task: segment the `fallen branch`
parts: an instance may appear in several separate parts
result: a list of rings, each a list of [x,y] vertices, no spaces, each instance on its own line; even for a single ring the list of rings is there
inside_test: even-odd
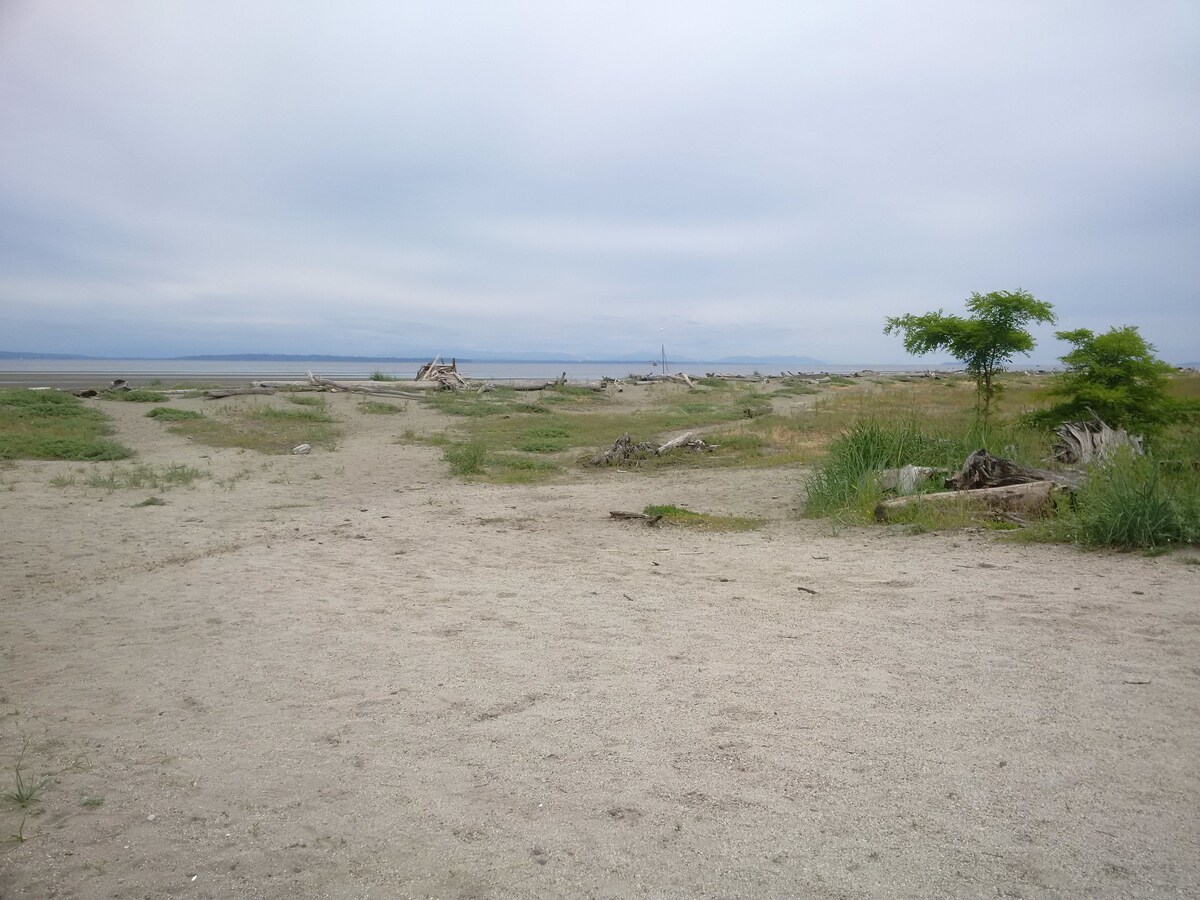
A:
[[[258,387],[227,388],[213,389],[207,390],[203,399],[221,399],[234,396],[249,395],[272,395],[276,393],[276,389],[271,387],[256,386]]]
[[[659,456],[677,449],[687,449],[705,452],[711,452],[713,445],[709,445],[701,439],[688,432],[661,445],[653,453]]]
[[[384,388],[352,383],[339,382],[324,378],[309,371],[308,376],[312,384],[348,392],[355,392],[376,395],[396,397],[407,399],[421,399],[422,395],[409,392],[405,390]]]
[[[619,520],[631,520],[644,521],[648,525],[653,525],[663,518],[662,514],[653,516],[642,513],[615,511],[610,511],[610,517]]]

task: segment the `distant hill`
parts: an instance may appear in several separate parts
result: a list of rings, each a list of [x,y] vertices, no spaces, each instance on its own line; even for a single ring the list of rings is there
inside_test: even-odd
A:
[[[203,354],[163,357],[121,356],[117,357],[88,355],[15,351],[0,351],[0,360],[99,360],[126,359],[195,362],[266,362],[287,363],[302,362],[359,363],[425,363],[434,357],[430,354],[415,356],[366,356],[319,354],[279,354],[267,353]],[[580,356],[559,352],[469,352],[457,355],[459,362],[552,363],[575,364],[624,364],[643,365],[657,358],[654,354],[621,353],[603,357]],[[667,354],[667,365],[704,363],[789,368],[815,367],[827,365],[823,360],[802,356],[729,356],[717,359],[701,359]],[[442,358],[448,360],[455,354],[443,354]]]
[[[718,359],[712,362],[740,365],[782,366],[789,367],[822,366],[827,364],[824,360],[803,356],[731,356]]]
[[[252,354],[212,354],[169,357],[173,360],[186,361],[224,361],[241,362],[252,361],[285,362],[320,361],[325,362],[429,362],[430,356],[412,357],[350,356],[319,354]]]
[[[79,360],[93,358],[84,355],[26,352],[0,351],[0,359],[29,360]]]

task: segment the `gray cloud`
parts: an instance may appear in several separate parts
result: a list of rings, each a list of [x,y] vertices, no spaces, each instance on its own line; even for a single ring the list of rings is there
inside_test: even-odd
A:
[[[491,349],[644,355],[664,339],[678,356],[795,353],[848,362],[903,360],[898,340],[880,334],[884,315],[957,307],[971,291],[1023,287],[1056,304],[1063,327],[1137,324],[1168,359],[1200,358],[1200,200],[1197,42],[1200,16],[1190,3],[973,6],[936,2],[809,9],[801,3],[495,3],[318,5],[286,3],[182,5],[10,2],[0,16],[0,301],[7,348],[108,354],[213,352],[448,353]],[[1047,360],[1062,349],[1049,339],[1035,355]]]

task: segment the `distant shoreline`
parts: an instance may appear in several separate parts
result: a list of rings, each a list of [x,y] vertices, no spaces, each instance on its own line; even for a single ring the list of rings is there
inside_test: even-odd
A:
[[[181,385],[232,386],[261,381],[304,382],[310,372],[335,380],[366,380],[376,371],[401,382],[415,378],[419,363],[340,362],[309,359],[295,362],[272,360],[233,361],[137,360],[0,360],[0,388],[102,389],[118,378],[135,387],[149,386],[169,388]],[[500,362],[459,360],[459,366],[465,378],[498,382],[537,379],[554,380],[565,374],[567,383],[684,373],[697,378],[712,374],[747,378],[793,376],[810,378],[960,372],[960,366],[906,365],[784,367],[761,365],[709,363],[668,363],[665,369],[647,362],[584,363],[562,362]],[[1051,371],[1036,367],[1016,367],[1015,371]]]

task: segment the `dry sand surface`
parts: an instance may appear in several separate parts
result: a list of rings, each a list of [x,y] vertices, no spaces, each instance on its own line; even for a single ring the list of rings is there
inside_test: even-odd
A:
[[[445,426],[416,402],[401,416],[362,416],[344,394],[330,402],[346,433],[338,451],[276,458],[201,447],[171,434],[138,404],[102,403],[143,462],[200,465],[214,478],[162,494],[167,506],[134,507],[151,492],[50,486],[79,463],[20,462],[3,475],[0,649],[0,790],[11,791],[20,748],[26,777],[55,772],[28,813],[0,806],[0,833],[26,837],[0,846],[0,896],[105,898],[1194,897],[1200,894],[1200,567],[1188,553],[1154,558],[1004,542],[988,531],[914,534],[900,528],[839,529],[794,517],[797,469],[572,473],[556,484],[528,487],[462,483],[448,477],[439,449],[395,441],[402,429]],[[771,519],[756,533],[708,533],[611,521],[607,512],[654,502]]]

